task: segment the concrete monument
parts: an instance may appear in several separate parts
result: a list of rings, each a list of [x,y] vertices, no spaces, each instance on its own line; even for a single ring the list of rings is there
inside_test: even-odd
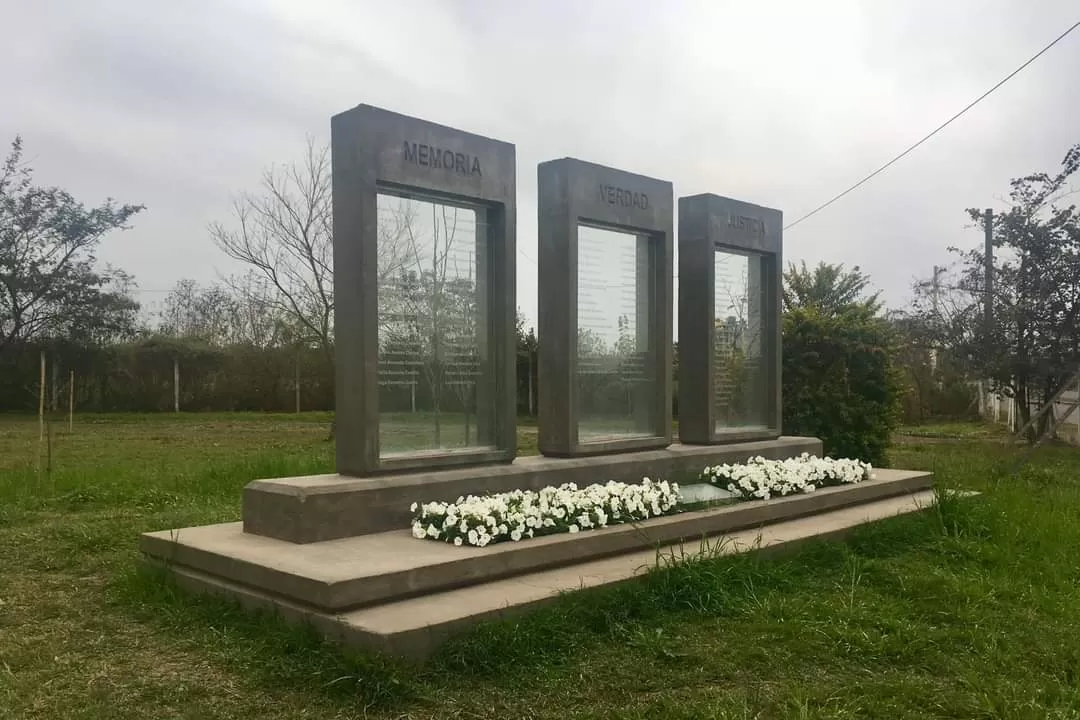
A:
[[[149,561],[166,567],[183,586],[273,610],[292,621],[309,622],[330,638],[419,659],[474,622],[531,608],[569,589],[622,582],[655,559],[658,546],[675,552],[681,543],[724,532],[748,549],[763,526],[774,525],[773,545],[823,533],[834,535],[869,519],[919,507],[901,495],[925,491],[928,474],[881,470],[882,480],[764,502],[694,509],[645,522],[478,548],[419,540],[410,532],[413,502],[453,501],[460,496],[617,480],[639,484],[643,476],[691,482],[706,465],[822,452],[815,438],[779,437],[778,313],[779,213],[709,196],[682,199],[680,224],[685,235],[681,306],[683,439],[703,444],[671,444],[672,184],[567,158],[540,165],[540,446],[546,456],[514,458],[515,162],[514,146],[364,105],[332,118],[337,391],[337,474],[253,480],[244,488],[242,521],[145,533],[139,542]],[[717,399],[723,361],[729,377],[747,377],[743,400],[722,406]],[[725,305],[715,289],[724,277],[735,300]],[[734,269],[719,263],[720,250],[741,259]]]
[[[543,162],[538,168],[539,258],[540,287],[539,302],[539,448],[543,454],[556,457],[584,456],[665,447],[672,442],[671,419],[673,192],[671,183],[571,158]]]
[[[332,118],[337,455],[338,473],[360,476],[399,470],[510,462],[515,454],[515,300],[516,166],[514,145],[362,104]]]
[[[679,336],[680,340],[679,437],[684,444],[719,444],[780,437],[781,409],[780,366],[782,235],[782,212],[709,193],[679,199]]]

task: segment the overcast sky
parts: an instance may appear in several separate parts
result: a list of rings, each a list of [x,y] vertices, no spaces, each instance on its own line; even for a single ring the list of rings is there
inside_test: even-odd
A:
[[[536,318],[536,163],[568,155],[674,181],[676,196],[711,192],[779,208],[789,222],[855,181],[959,110],[1080,18],[1077,0],[947,0],[737,2],[540,0],[536,2],[360,0],[0,0],[3,24],[0,139],[22,134],[40,183],[62,185],[90,204],[109,196],[148,206],[130,231],[106,238],[100,256],[136,275],[142,302],[153,304],[181,277],[207,281],[234,269],[209,240],[206,225],[229,218],[230,194],[255,186],[263,166],[300,157],[306,134],[328,140],[330,115],[365,102],[517,144],[519,306]],[[933,265],[950,263],[947,245],[972,246],[981,238],[968,224],[964,208],[1000,206],[1011,177],[1056,168],[1067,147],[1080,141],[1080,32],[1076,32],[948,129],[875,180],[783,236],[787,259],[860,264],[894,306],[906,302],[913,278],[930,276]]]

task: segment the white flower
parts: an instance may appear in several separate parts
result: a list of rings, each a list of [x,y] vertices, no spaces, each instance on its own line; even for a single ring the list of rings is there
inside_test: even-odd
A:
[[[661,480],[644,479],[639,485],[611,481],[579,489],[573,482],[532,492],[520,490],[484,496],[463,496],[453,503],[416,504],[421,513],[413,525],[413,534],[419,538],[437,539],[456,544],[483,547],[492,542],[507,540],[517,541],[535,535],[537,530],[554,530],[563,522],[570,523],[565,530],[574,533],[615,523],[640,520],[670,512],[679,502],[678,485]]]
[[[872,467],[857,460],[820,458],[805,453],[798,457],[775,461],[757,457],[749,458],[744,465],[723,465],[705,468],[698,477],[702,480],[725,488],[737,497],[768,499],[774,495],[786,495],[796,492],[812,492],[817,488],[832,485],[855,483],[873,478]]]
[[[417,502],[413,502],[410,508],[411,512],[415,513],[416,512],[418,508],[418,504]]]

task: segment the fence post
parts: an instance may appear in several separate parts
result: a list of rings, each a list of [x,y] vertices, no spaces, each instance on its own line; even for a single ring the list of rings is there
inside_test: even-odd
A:
[[[295,389],[295,410],[296,414],[300,414],[301,410],[300,370],[300,365],[299,352],[296,357],[295,364],[294,391]]]
[[[69,373],[69,433],[73,432],[73,422],[75,375],[72,369]]]
[[[174,413],[180,413],[180,393],[179,388],[180,376],[179,363],[178,358],[174,357],[173,378],[174,400]]]
[[[59,363],[55,352],[51,370],[51,396],[49,402],[50,411],[56,413],[59,408],[59,381],[58,377],[59,373]]]
[[[44,349],[40,353],[40,369],[39,392],[39,442],[44,441],[45,431],[44,419],[45,401],[46,365],[46,357]]]

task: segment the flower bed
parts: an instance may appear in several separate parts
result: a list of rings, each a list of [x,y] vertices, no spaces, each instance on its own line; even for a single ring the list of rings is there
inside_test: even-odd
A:
[[[805,453],[798,457],[782,460],[769,460],[762,457],[751,458],[744,464],[727,464],[705,468],[699,476],[701,481],[726,489],[739,499],[768,499],[775,495],[783,496],[795,493],[809,493],[821,487],[855,483],[872,478],[872,466],[859,460],[845,459],[819,458]]]
[[[640,484],[613,482],[592,485],[580,489],[573,483],[534,491],[515,491],[479,497],[467,496],[452,503],[436,502],[413,505],[413,534],[416,538],[442,541],[455,544],[482,547],[494,542],[517,541],[536,536],[567,532],[572,533],[674,513],[679,500],[678,484],[644,478]]]

